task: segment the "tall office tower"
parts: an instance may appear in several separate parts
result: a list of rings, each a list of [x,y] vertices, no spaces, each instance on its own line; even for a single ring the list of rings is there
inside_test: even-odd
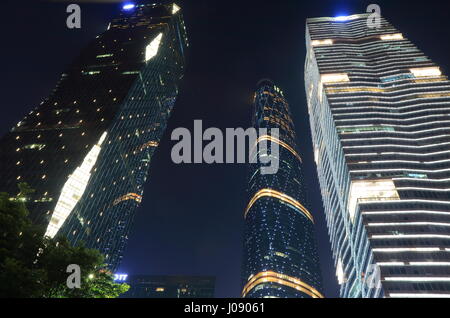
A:
[[[120,16],[112,21],[105,32],[97,36],[62,75],[51,95],[35,108],[0,141],[0,191],[17,193],[17,182],[27,182],[36,192],[28,197],[27,205],[34,221],[47,226],[46,236],[53,237],[59,233],[65,234],[72,243],[85,242],[86,246],[98,249],[106,255],[106,261],[113,271],[119,264],[135,211],[142,199],[144,185],[150,167],[151,159],[157,147],[176,99],[184,67],[184,52],[188,44],[180,8],[176,5],[129,5],[124,6]]]
[[[368,28],[368,14],[344,17],[308,19],[306,25],[307,52],[305,70],[305,81],[316,162],[332,248],[342,297],[450,297],[450,83],[437,66],[388,22],[382,17],[380,28]]]
[[[137,275],[131,275],[124,280],[130,287],[130,289],[120,297],[122,298],[213,298],[215,289],[215,277],[203,276],[159,276]]]
[[[272,145],[278,144],[278,154],[279,168],[276,174],[262,174],[260,168],[265,164],[251,164],[249,170],[249,182],[248,186],[249,202],[244,214],[245,224],[243,278],[243,286],[242,296],[249,298],[267,298],[271,297],[290,298],[322,298],[321,289],[321,276],[314,234],[314,222],[312,214],[305,206],[305,190],[302,172],[302,160],[297,150],[295,131],[288,104],[281,90],[269,80],[263,80],[258,83],[254,101],[253,128],[260,129],[267,128],[269,135],[260,135],[252,151],[260,163],[263,156],[276,156],[276,151],[272,152]],[[272,128],[279,129],[278,139],[270,133]],[[260,149],[261,142],[267,142],[267,151]]]

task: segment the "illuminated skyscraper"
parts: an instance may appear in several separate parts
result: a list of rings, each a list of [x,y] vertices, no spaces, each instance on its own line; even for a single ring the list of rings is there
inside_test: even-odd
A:
[[[253,124],[253,128],[279,129],[279,138],[269,135],[260,135],[256,144],[267,141],[269,145],[279,144],[279,171],[275,174],[261,174],[261,164],[251,164],[250,169],[248,190],[249,198],[248,205],[244,213],[245,223],[243,281],[242,296],[250,298],[276,297],[285,298],[314,298],[323,297],[321,293],[321,277],[314,235],[314,225],[313,214],[306,208],[304,182],[302,171],[302,160],[297,149],[295,131],[288,104],[281,90],[269,80],[263,80],[258,83],[255,96]],[[260,162],[261,157],[274,154],[259,150],[254,152]]]
[[[130,5],[123,6],[120,16],[112,21],[105,32],[96,37],[64,73],[50,96],[37,106],[0,141],[0,190],[16,194],[18,182],[27,182],[36,192],[28,197],[27,203],[33,221],[47,226],[46,235],[52,237],[60,233],[65,234],[72,243],[85,242],[88,247],[98,249],[106,255],[106,260],[112,270],[119,265],[135,211],[142,199],[143,189],[155,150],[158,145],[175,102],[184,70],[184,53],[188,44],[182,15],[178,5]]]
[[[450,83],[437,66],[388,22],[382,17],[380,28],[367,28],[367,14],[335,18],[313,18],[307,20],[306,29],[307,54],[305,68],[305,81],[316,162],[336,269],[342,297],[450,297]],[[381,269],[380,285],[377,284],[377,268]]]

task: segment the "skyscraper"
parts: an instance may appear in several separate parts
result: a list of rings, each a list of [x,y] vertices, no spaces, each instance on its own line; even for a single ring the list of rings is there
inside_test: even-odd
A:
[[[302,160],[297,148],[295,131],[288,104],[282,91],[269,80],[263,80],[258,83],[254,101],[253,127],[257,129],[264,128],[270,129],[275,128],[279,129],[279,138],[269,135],[260,135],[253,149],[254,155],[258,157],[258,163],[262,156],[275,154],[260,150],[259,144],[264,141],[279,145],[279,171],[275,174],[261,174],[261,164],[251,164],[249,168],[248,205],[244,213],[245,223],[243,277],[243,286],[242,296],[250,298],[276,297],[285,298],[316,298],[323,297],[321,293],[321,277],[314,235],[314,223],[313,214],[305,206],[305,186],[302,171]]]
[[[316,162],[331,243],[342,297],[450,297],[450,84],[439,68],[401,33],[382,17],[379,28],[368,27],[368,13],[344,17],[307,19],[306,38],[307,52],[305,68],[305,83]]]
[[[140,205],[152,157],[158,145],[175,102],[184,71],[185,50],[188,45],[185,28],[180,8],[175,4],[166,5],[146,4],[139,5],[125,4],[119,17],[110,22],[107,30],[90,43],[64,73],[52,93],[15,126],[0,142],[0,191],[17,193],[17,183],[26,182],[37,191],[28,197],[27,204],[34,222],[47,226],[46,235],[52,237],[60,233],[65,234],[72,243],[85,242],[88,247],[98,249],[106,255],[106,261],[113,270],[119,265],[136,208]]]

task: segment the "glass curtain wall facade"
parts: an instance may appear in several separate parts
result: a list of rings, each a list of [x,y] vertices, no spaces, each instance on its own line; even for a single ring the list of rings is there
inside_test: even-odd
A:
[[[106,255],[106,261],[113,271],[120,262],[135,211],[141,202],[145,183],[153,155],[158,146],[176,99],[184,71],[185,51],[188,44],[183,18],[180,9],[176,4],[164,5],[145,5],[125,6],[119,16],[110,23],[107,30],[96,37],[62,75],[57,85],[48,98],[36,107],[5,136],[0,140],[0,190],[13,194],[17,193],[17,183],[26,182],[36,191],[27,198],[27,204],[34,222],[47,226],[46,235],[52,237],[62,233],[74,244],[84,241],[88,247],[97,249]]]
[[[130,288],[127,292],[120,296],[122,298],[213,298],[215,289],[215,277],[201,276],[159,276],[137,275],[130,275],[126,281]]]
[[[279,171],[275,174],[261,174],[261,164],[253,164],[249,166],[248,205],[244,213],[245,223],[243,279],[243,286],[242,296],[249,298],[322,298],[321,289],[321,277],[314,235],[314,219],[306,204],[304,179],[302,173],[302,160],[297,149],[295,130],[288,104],[281,90],[269,80],[263,80],[258,83],[254,101],[253,128],[267,128],[269,133],[271,128],[279,128],[279,138],[260,134],[252,151],[258,159],[268,154],[257,148],[261,142],[268,141],[268,149],[275,143],[279,145]]]
[[[380,28],[367,28],[368,14],[362,14],[345,17],[306,19],[306,42],[305,85],[317,168],[340,291],[342,297],[450,297],[450,83],[438,67],[401,33],[382,17]]]

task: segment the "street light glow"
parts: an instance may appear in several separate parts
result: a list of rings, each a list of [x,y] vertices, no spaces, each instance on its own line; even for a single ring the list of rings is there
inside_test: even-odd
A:
[[[131,10],[135,8],[135,4],[129,3],[123,5],[123,10]]]

